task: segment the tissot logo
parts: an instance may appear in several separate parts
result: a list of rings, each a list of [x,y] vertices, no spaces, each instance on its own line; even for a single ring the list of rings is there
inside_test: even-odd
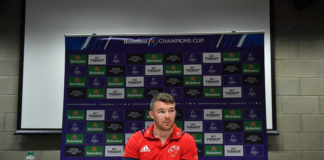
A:
[[[168,63],[182,63],[182,54],[165,54],[165,55],[164,59],[165,57],[165,62]]]
[[[79,157],[83,156],[84,153],[83,146],[65,146],[65,156],[68,157]]]
[[[86,120],[89,121],[105,120],[105,110],[87,110],[87,116]]]
[[[126,115],[126,120],[143,120],[144,118],[144,112],[141,110],[126,110],[125,117]]]
[[[203,63],[221,63],[221,53],[217,52],[215,53],[203,53]]]
[[[146,65],[145,68],[145,75],[163,75],[163,65]]]
[[[222,120],[222,110],[220,109],[204,109],[204,120]]]
[[[89,65],[106,65],[106,55],[102,54],[103,55],[89,55],[88,62]]]
[[[85,89],[77,89],[69,88],[68,91],[68,97],[72,99],[77,98],[83,99],[86,98],[86,93]]]
[[[203,122],[201,121],[184,121],[184,128],[186,132],[202,132],[203,130]]]
[[[224,146],[225,156],[243,156],[243,145],[226,145]]]
[[[106,122],[106,132],[123,132],[124,130],[124,123],[122,122]]]
[[[199,65],[185,65],[183,66],[184,70],[184,75],[201,75],[202,73],[202,67],[199,63]]]
[[[220,86],[222,85],[221,80],[221,76],[203,76],[203,86]]]
[[[135,54],[137,55],[128,55],[126,56],[127,64],[143,64],[144,62],[144,55],[140,54]]]
[[[204,136],[204,144],[223,144],[223,134],[221,133],[205,133]]]
[[[107,74],[110,75],[114,76],[119,75],[124,75],[125,73],[125,67],[123,66],[108,66],[107,69]]]
[[[242,88],[240,87],[223,87],[223,97],[226,98],[241,98],[242,96]]]
[[[123,155],[124,151],[124,147],[122,146],[105,146],[105,157],[121,157]]]
[[[124,88],[108,88],[107,91],[106,98],[109,99],[124,99],[125,97],[125,92]]]
[[[144,87],[144,77],[126,77],[126,87]]]

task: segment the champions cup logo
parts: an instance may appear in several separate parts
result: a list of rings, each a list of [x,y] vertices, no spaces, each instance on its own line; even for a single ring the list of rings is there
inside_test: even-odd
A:
[[[148,41],[148,46],[150,47],[154,47],[158,45],[159,41],[160,40],[156,37],[151,37]]]

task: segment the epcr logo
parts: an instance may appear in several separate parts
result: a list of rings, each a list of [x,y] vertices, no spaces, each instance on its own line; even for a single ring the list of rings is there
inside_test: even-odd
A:
[[[158,43],[159,39],[156,37],[151,37],[148,42],[148,46],[150,47],[154,47],[158,45]]]

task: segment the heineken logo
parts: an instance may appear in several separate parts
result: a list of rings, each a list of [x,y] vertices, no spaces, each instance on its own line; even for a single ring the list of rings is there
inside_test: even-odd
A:
[[[110,87],[123,87],[125,82],[124,81],[124,77],[108,77],[107,80],[107,86]]]
[[[221,88],[209,87],[205,87],[204,90],[204,97],[207,98],[221,98],[222,94],[221,96]]]
[[[106,67],[104,66],[89,66],[88,69],[88,74],[91,76],[102,76],[106,74]]]
[[[87,56],[85,55],[70,55],[69,58],[69,63],[72,64],[86,64],[87,62]]]
[[[202,84],[202,77],[200,76],[184,76],[184,85],[187,86],[201,86]]]
[[[163,54],[146,54],[146,63],[148,64],[152,63],[150,64],[154,63],[152,64],[157,63],[162,63],[163,61]]]
[[[124,142],[124,134],[106,134],[106,144],[123,144]]]
[[[167,75],[181,75],[182,73],[182,65],[165,65],[165,69],[164,73]]]
[[[66,134],[65,137],[65,143],[68,144],[83,144],[84,142],[84,135],[82,134]]]
[[[203,63],[221,63],[221,53],[217,53],[219,52],[215,53],[203,53]]]
[[[87,97],[91,99],[92,98],[104,98],[105,96],[105,90],[103,89],[88,89],[88,93]]]
[[[262,121],[244,121],[244,131],[251,131],[258,132],[262,132]]]
[[[201,133],[189,133],[194,139],[197,145],[198,144],[203,144],[203,134]]]
[[[103,157],[104,155],[104,150],[103,146],[86,146],[85,149],[86,151],[85,156],[88,157]]]
[[[224,119],[227,120],[241,120],[242,118],[242,110],[240,109],[224,109]]]
[[[87,122],[86,124],[87,130],[87,132],[103,132],[104,130],[104,122]]]
[[[126,98],[144,98],[144,89],[142,88],[126,88]]]
[[[86,85],[86,78],[84,77],[69,77],[68,80],[68,86],[71,87],[85,87]]]
[[[248,74],[253,74],[260,73],[260,64],[243,64],[243,73]]]
[[[240,62],[240,53],[238,52],[224,52],[223,55],[223,62]]]
[[[223,156],[223,146],[221,145],[205,145],[205,156]]]
[[[91,65],[106,65],[106,55],[102,54],[104,55],[89,55],[88,64]]]
[[[85,118],[84,119],[85,111],[83,110],[67,110],[67,120],[84,120]]]

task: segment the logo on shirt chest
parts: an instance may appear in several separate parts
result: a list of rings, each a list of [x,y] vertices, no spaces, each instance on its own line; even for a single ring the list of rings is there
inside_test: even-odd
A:
[[[175,145],[171,146],[168,150],[168,153],[172,156],[170,157],[175,157],[180,149],[180,146],[176,146]]]

